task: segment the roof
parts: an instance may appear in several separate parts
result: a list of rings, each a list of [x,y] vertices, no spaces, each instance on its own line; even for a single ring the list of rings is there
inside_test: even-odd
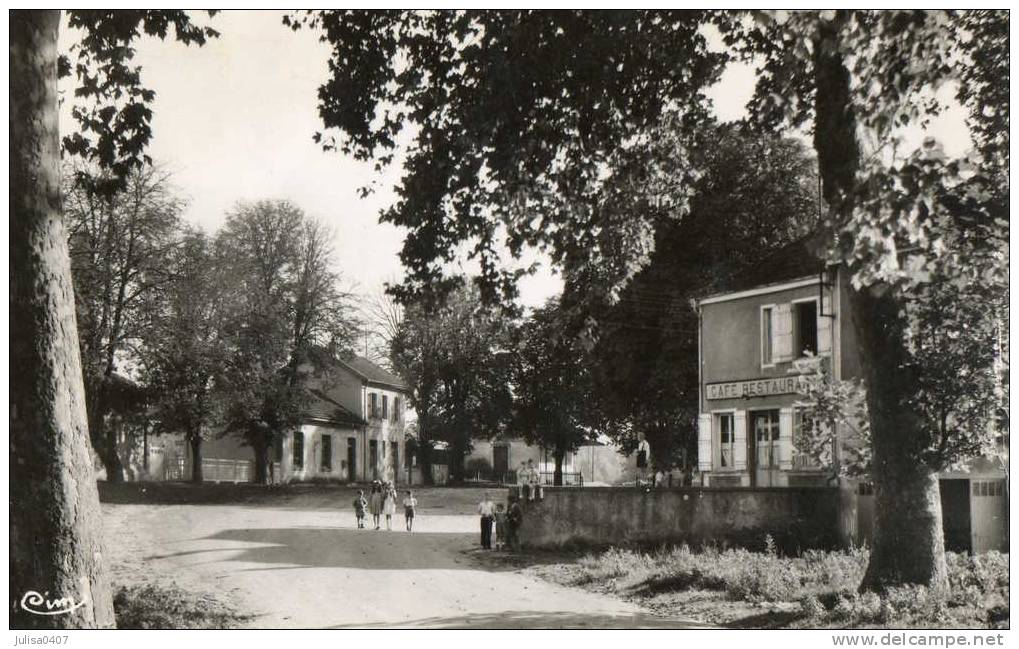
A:
[[[343,426],[360,427],[367,423],[357,415],[342,405],[335,397],[319,387],[310,387],[308,391],[309,395],[309,400],[305,405],[303,414],[305,418],[325,421]]]
[[[410,392],[410,386],[400,377],[388,371],[366,358],[355,355],[338,361],[366,382],[394,388],[406,392]]]

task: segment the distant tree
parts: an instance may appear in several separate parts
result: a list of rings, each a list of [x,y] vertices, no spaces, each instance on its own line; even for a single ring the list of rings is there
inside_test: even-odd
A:
[[[98,498],[88,452],[87,416],[66,232],[60,209],[60,134],[58,128],[57,74],[72,72],[71,60],[58,57],[59,10],[10,12],[10,210],[10,364],[21,373],[10,389],[10,557],[11,627],[16,628],[111,627],[115,624],[109,582],[101,560],[102,550]],[[79,106],[93,100],[102,106],[89,121],[78,124],[85,131],[70,148],[123,179],[143,162],[143,151],[150,138],[149,107],[154,94],[142,87],[138,69],[128,65],[134,53],[130,43],[142,33],[201,45],[216,32],[195,25],[184,11],[78,11],[68,12],[70,26],[84,35],[75,51],[77,83],[74,100]],[[39,588],[84,600],[84,604],[68,615],[35,616],[22,608],[17,597]]]
[[[153,433],[181,433],[191,449],[192,463],[191,481],[202,482],[202,442],[216,423],[219,412],[216,391],[224,380],[227,355],[225,328],[230,286],[223,279],[224,261],[210,238],[199,230],[188,230],[169,261],[171,279],[149,309],[140,356],[146,382],[153,396],[151,416],[155,425]]]
[[[306,396],[302,387],[299,370],[314,349],[325,348],[335,354],[350,350],[357,328],[350,295],[341,288],[341,278],[335,270],[330,231],[290,202],[277,200],[238,204],[218,237],[227,263],[223,277],[231,286],[232,297],[225,329],[229,352],[227,379],[223,384],[224,413],[227,431],[239,434],[255,453],[255,482],[264,483],[269,479],[269,451],[280,436],[297,425]]]
[[[68,187],[63,210],[69,233],[69,243],[90,433],[93,446],[106,468],[107,480],[115,483],[123,480],[123,464],[118,450],[116,429],[107,426],[118,367],[131,358],[138,362],[134,352],[141,335],[144,306],[147,300],[165,289],[170,280],[169,267],[176,243],[184,201],[174,192],[169,173],[148,165],[130,173],[123,188],[100,193],[97,187],[112,187],[102,171],[80,167],[66,174]]]
[[[507,319],[500,310],[484,307],[476,289],[464,285],[439,303],[415,303],[408,306],[399,332],[393,343],[393,357],[395,368],[412,387],[410,399],[418,417],[419,439],[425,473],[430,473],[429,447],[437,441],[448,443],[451,482],[462,482],[464,477],[464,458],[471,448],[471,439],[490,438],[506,427],[510,406],[509,374],[511,358],[506,348],[508,341]]]
[[[510,430],[524,439],[527,443],[551,450],[555,463],[553,485],[563,485],[563,466],[566,455],[577,450],[584,442],[596,438],[599,431],[599,412],[585,350],[572,329],[569,316],[561,312],[557,298],[534,310],[513,332],[513,370],[512,374],[513,408]]]
[[[616,303],[595,303],[585,309],[597,319],[599,333],[593,352],[593,375],[606,414],[617,423],[610,430],[625,453],[635,450],[638,432],[643,432],[651,447],[652,462],[665,468],[696,461],[696,419],[699,408],[698,321],[690,300],[729,289],[780,248],[805,235],[819,214],[815,164],[804,145],[795,140],[753,133],[741,127],[709,125],[698,132],[684,159],[670,162],[695,169],[697,178],[677,196],[676,189],[665,187],[659,200],[688,203],[690,209],[681,219],[661,218],[654,223],[655,239],[649,262],[618,294]],[[652,149],[635,164],[653,165],[657,159]],[[628,199],[636,204],[640,196]]]
[[[392,345],[400,330],[404,316],[403,308],[395,298],[384,290],[366,298],[363,306],[364,316],[369,337],[367,355],[369,359],[389,369],[393,369],[393,362],[391,356]]]

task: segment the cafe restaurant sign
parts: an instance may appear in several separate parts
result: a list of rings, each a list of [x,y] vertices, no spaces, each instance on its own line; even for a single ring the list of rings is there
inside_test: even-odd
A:
[[[752,397],[760,397],[772,395],[789,394],[800,392],[800,387],[808,378],[801,376],[784,377],[710,384],[706,385],[707,399],[728,399]]]

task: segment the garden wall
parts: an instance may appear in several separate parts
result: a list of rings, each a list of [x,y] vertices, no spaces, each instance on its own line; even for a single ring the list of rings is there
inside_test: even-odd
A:
[[[781,549],[791,553],[810,548],[828,548],[840,545],[838,489],[825,487],[779,488],[680,488],[645,491],[633,488],[595,487],[545,487],[543,500],[522,503],[524,516],[520,539],[523,547],[541,549],[575,546],[601,547],[624,544],[647,545],[669,543],[732,545],[760,548],[769,534]]]

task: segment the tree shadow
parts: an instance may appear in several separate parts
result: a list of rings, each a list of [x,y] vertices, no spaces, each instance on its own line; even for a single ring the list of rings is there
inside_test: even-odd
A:
[[[448,617],[434,617],[387,623],[339,625],[329,628],[340,629],[368,628],[427,629],[680,629],[713,628],[707,625],[685,620],[657,617],[639,613],[629,614],[582,613],[555,611],[506,611],[495,613]]]
[[[346,568],[368,570],[424,570],[447,569],[457,570],[478,569],[478,563],[471,558],[471,545],[476,542],[475,535],[466,533],[450,533],[361,530],[337,527],[290,527],[281,528],[227,529],[199,540],[206,541],[225,541],[252,544],[246,547],[229,546],[191,550],[148,556],[145,560],[154,560],[222,552],[233,552],[229,562],[271,564],[278,567],[303,568]],[[449,552],[451,541],[461,544],[460,552]]]

